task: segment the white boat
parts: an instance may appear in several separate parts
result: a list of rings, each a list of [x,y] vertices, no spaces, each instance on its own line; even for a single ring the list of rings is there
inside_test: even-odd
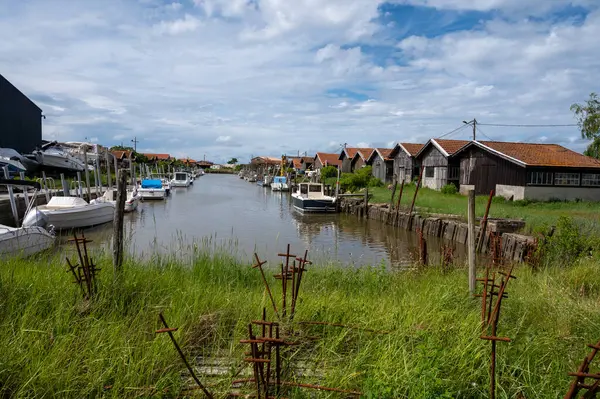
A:
[[[171,187],[189,187],[191,183],[190,180],[189,174],[186,172],[175,172],[173,180],[171,182]]]
[[[84,171],[86,166],[85,166],[84,162],[63,149],[60,145],[55,142],[43,145],[41,150],[37,150],[26,157],[33,159],[43,166],[49,168],[53,168],[64,169],[72,171]]]
[[[90,204],[81,198],[75,197],[59,197],[55,196],[45,205],[35,207],[26,214],[23,223],[23,227],[37,226],[44,227],[52,225],[58,230],[63,230],[87,227],[98,225],[113,221],[115,205],[109,202],[103,202]]]
[[[3,225],[0,224],[0,256],[19,256],[26,257],[45,250],[54,245],[55,239],[54,235],[43,228],[38,226],[16,228]]]
[[[289,187],[287,181],[287,177],[283,176],[275,176],[272,183],[271,182],[271,187],[272,191],[288,191]]]
[[[190,172],[188,172],[188,176],[190,181],[190,185],[192,185],[195,179],[194,178],[194,174]]]
[[[140,201],[141,197],[136,188],[127,191],[127,195],[124,206],[124,212],[132,212],[136,210]],[[89,202],[92,204],[103,202],[112,202],[116,207],[117,190],[113,189],[108,189],[102,196]]]
[[[165,184],[169,184],[163,179],[156,178],[152,179],[143,179],[141,183],[141,188],[138,189],[138,193],[143,200],[164,200],[168,194]]]
[[[336,198],[324,194],[324,186],[320,183],[300,183],[296,192],[291,194],[293,204],[296,209],[303,212],[334,212],[336,209]]]

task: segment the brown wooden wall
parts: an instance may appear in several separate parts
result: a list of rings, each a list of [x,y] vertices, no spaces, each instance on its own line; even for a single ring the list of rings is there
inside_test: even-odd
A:
[[[490,191],[496,188],[496,184],[522,186],[526,185],[526,169],[514,163],[474,146],[463,152],[460,158],[460,185],[474,185],[476,194],[489,194]]]
[[[446,157],[434,146],[430,145],[421,155],[420,159],[421,165],[426,167],[429,166],[437,167],[444,166],[442,167],[448,166],[448,161]]]

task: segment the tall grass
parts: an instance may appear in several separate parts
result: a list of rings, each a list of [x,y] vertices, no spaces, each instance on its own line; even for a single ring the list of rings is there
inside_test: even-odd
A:
[[[88,303],[84,302],[66,269],[62,255],[26,260],[6,260],[0,270],[0,397],[104,397],[176,396],[186,383],[184,369],[167,337],[153,334],[159,326],[157,314],[162,311],[171,326],[180,328],[175,334],[189,358],[230,358],[232,369],[220,377],[211,379],[211,389],[223,397],[246,348],[236,343],[247,335],[247,322],[259,318],[262,307],[270,307],[258,271],[236,261],[228,254],[197,252],[195,259],[184,260],[158,256],[143,264],[128,259],[122,275],[115,279],[108,258],[98,253],[97,263],[101,266],[98,297]],[[433,268],[390,274],[379,268],[347,269],[315,264],[305,275],[295,320],[327,321],[391,332],[380,335],[360,329],[292,325],[296,333],[321,336],[321,340],[294,350],[290,357],[313,373],[308,382],[363,391],[365,397],[392,398],[487,397],[489,343],[479,339],[480,302],[468,296],[465,270],[443,271]],[[498,334],[512,338],[512,343],[498,345],[499,397],[514,397],[521,393],[528,398],[560,397],[568,388],[567,371],[573,371],[587,352],[585,344],[599,340],[600,314],[600,280],[595,262],[587,261],[566,269],[550,269],[534,272],[525,267],[516,268],[517,279],[509,284],[509,298],[504,302]],[[290,397],[335,397],[330,394],[296,390]],[[276,299],[281,295],[268,271]]]

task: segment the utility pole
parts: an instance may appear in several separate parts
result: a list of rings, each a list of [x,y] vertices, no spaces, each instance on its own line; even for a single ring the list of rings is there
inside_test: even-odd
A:
[[[134,152],[137,152],[137,144],[139,141],[138,142],[137,137],[134,137],[134,139],[130,141],[134,143]]]
[[[471,121],[467,122],[468,121],[463,121],[464,124],[471,125],[473,126],[473,141],[477,140],[476,139],[476,129],[477,121],[475,118]]]

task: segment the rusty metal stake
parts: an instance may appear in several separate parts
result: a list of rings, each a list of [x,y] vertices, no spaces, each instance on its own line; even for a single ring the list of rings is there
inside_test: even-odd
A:
[[[481,252],[484,240],[488,222],[488,217],[491,204],[494,195],[494,191],[493,188],[490,192],[484,215],[484,216],[480,225],[480,232],[476,248],[477,252]]]
[[[409,214],[411,217],[412,219],[412,215],[414,208],[414,207],[419,189],[422,183],[422,180],[424,169],[426,167],[422,166],[421,169],[418,182],[417,184],[413,198],[410,209]]]
[[[194,372],[192,368],[188,362],[185,356],[174,337],[172,332],[176,330],[169,327],[162,313],[159,313],[159,317],[161,321],[165,328],[156,331],[157,334],[166,332],[169,336],[179,355],[182,360],[193,378],[198,386],[203,391],[207,398],[213,399],[213,396],[207,389],[200,381]]]
[[[263,282],[267,291],[273,307],[274,311],[276,314],[279,319],[279,315],[276,304],[271,291],[268,283],[265,276],[264,271],[262,267],[266,262],[266,261],[261,262],[257,254],[255,252],[254,257],[255,255],[256,264],[251,267],[253,268],[257,268],[260,270]]]

